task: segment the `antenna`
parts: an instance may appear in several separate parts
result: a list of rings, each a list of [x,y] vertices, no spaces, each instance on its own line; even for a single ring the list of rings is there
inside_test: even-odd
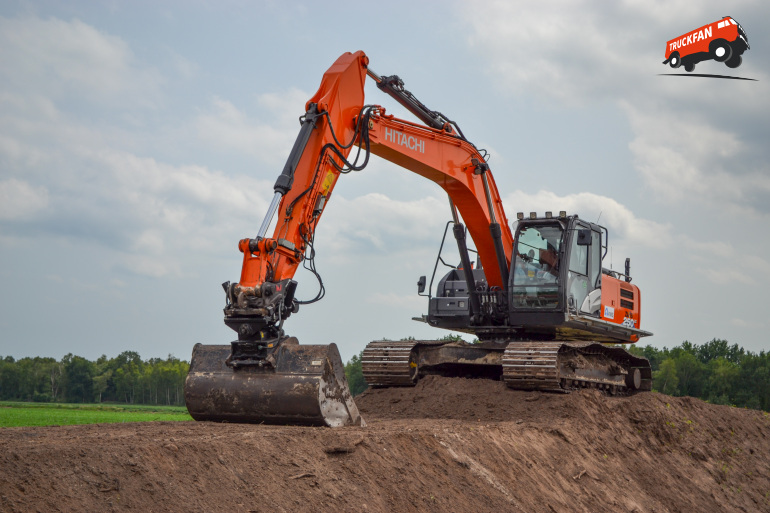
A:
[[[602,210],[597,218],[596,224],[598,224],[599,221],[603,212],[603,210]]]

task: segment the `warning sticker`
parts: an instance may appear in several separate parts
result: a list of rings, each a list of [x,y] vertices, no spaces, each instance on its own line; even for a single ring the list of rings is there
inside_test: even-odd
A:
[[[321,188],[321,194],[327,195],[329,191],[334,183],[335,179],[335,175],[333,171],[329,170],[326,175],[322,183]]]

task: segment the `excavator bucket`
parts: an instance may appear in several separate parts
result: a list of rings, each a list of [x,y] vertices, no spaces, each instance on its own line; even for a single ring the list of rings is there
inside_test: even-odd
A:
[[[197,421],[280,424],[338,427],[349,425],[365,425],[348,389],[342,362],[336,345],[300,345],[295,343],[280,345],[272,354],[267,364],[258,366],[228,366],[231,349],[230,345],[208,345],[196,344],[193,351],[190,369],[185,384],[185,400],[190,415]]]

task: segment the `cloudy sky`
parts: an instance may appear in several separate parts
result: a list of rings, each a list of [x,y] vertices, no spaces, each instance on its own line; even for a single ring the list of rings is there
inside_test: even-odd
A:
[[[378,2],[208,1],[2,1],[0,10],[0,355],[61,357],[70,352],[92,359],[133,349],[145,358],[173,355],[187,360],[194,342],[226,344],[236,335],[224,326],[222,281],[239,279],[241,260],[237,240],[255,235],[298,129],[297,119],[328,66],[343,52],[365,50],[376,73],[400,75],[417,98],[458,122],[468,138],[491,153],[490,164],[511,220],[517,211],[567,210],[609,228],[612,260],[604,264],[621,270],[625,256],[631,257],[634,282],[642,288],[642,327],[656,334],[645,342],[661,347],[724,338],[754,351],[769,350],[766,293],[770,285],[770,47],[770,5],[760,1],[716,2],[633,0],[619,2],[405,1]],[[375,157],[364,171],[341,178],[316,235],[317,265],[328,291],[324,301],[302,308],[284,327],[304,343],[337,343],[345,361],[378,338],[437,337],[445,334],[409,319],[427,311],[427,301],[416,294],[417,277],[431,272],[449,210],[439,187]],[[662,66],[666,41],[728,14],[743,24],[751,44],[741,67],[733,70],[713,61],[699,63],[695,72],[755,78],[757,82],[659,75],[685,72]],[[367,85],[367,100],[408,118],[389,98]],[[298,274],[300,300],[314,297],[317,284],[304,270]]]

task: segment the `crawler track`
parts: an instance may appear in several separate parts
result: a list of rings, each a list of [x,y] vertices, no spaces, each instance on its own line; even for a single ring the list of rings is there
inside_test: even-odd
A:
[[[375,341],[367,345],[362,355],[362,371],[368,384],[374,387],[403,386],[413,386],[417,380],[417,366],[412,351],[416,344],[414,341]]]
[[[528,390],[561,391],[558,361],[558,354],[563,342],[523,342],[521,343],[509,343],[505,350],[503,358],[503,378],[508,387],[516,389]]]
[[[362,360],[362,371],[367,382],[370,386],[377,387],[404,386],[415,386],[419,376],[419,351],[424,348],[437,347],[448,345],[448,341],[432,340],[412,340],[408,341],[376,341],[369,343],[363,351]]]
[[[614,394],[626,394],[651,390],[651,370],[649,362],[643,358],[635,357],[620,347],[610,347],[594,342],[511,342],[506,348],[503,358],[503,379],[510,388],[525,390],[537,390],[566,392],[580,388],[596,388]]]
[[[565,392],[581,388],[595,388],[611,394],[628,394],[651,389],[651,367],[646,359],[633,356],[622,348],[606,346],[597,342],[531,341],[517,341],[508,343],[477,345],[439,341],[376,341],[367,345],[362,355],[362,371],[368,384],[375,387],[414,386],[420,376],[435,374],[448,376],[459,375],[456,370],[462,367],[462,375],[502,379],[510,389]],[[475,359],[463,358],[454,355],[470,353],[462,348],[473,348]],[[500,373],[489,372],[496,365]],[[450,348],[456,352],[446,352]]]

